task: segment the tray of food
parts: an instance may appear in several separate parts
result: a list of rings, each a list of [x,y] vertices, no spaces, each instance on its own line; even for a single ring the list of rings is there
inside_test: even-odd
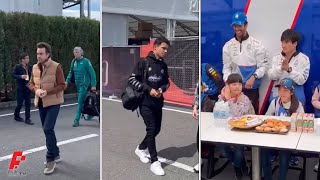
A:
[[[255,132],[261,133],[265,133],[282,134],[287,134],[289,132],[290,128],[290,123],[289,121],[285,121],[277,119],[265,119],[261,125],[256,127],[255,128]]]
[[[263,123],[263,119],[262,119],[258,117],[250,116],[242,116],[238,118],[234,118],[228,121],[228,123],[231,127],[235,128],[244,129],[250,129],[260,125]]]

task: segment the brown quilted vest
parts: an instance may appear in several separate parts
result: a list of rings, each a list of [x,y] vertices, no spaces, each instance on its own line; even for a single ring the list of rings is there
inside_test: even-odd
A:
[[[38,64],[33,65],[32,73],[33,79],[35,86],[43,90],[47,90],[53,88],[56,84],[56,73],[59,63],[56,62],[50,59],[46,62],[46,66],[43,70],[42,75],[39,67]],[[54,105],[62,104],[64,101],[64,91],[62,91],[56,94],[46,95],[46,96],[42,98],[42,101],[43,107],[46,107]],[[39,98],[36,94],[35,97],[34,101],[35,107],[38,107],[39,99]]]

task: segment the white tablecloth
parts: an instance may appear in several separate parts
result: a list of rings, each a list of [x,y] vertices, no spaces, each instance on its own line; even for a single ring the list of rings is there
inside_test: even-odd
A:
[[[296,149],[302,132],[289,132],[285,135],[274,134],[262,133],[257,133],[252,131],[247,131],[231,130],[228,124],[226,127],[217,127],[214,122],[213,113],[201,112],[201,140],[204,141],[220,143],[224,143],[239,144],[251,146],[266,147],[275,148],[292,149]],[[320,151],[320,142],[318,144],[319,149]]]

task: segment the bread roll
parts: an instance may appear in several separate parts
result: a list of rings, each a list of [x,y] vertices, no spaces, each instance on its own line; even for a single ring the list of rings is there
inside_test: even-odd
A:
[[[281,128],[280,131],[280,133],[284,133],[288,132],[288,129],[286,128]]]
[[[257,129],[255,130],[260,132],[263,131],[264,128],[260,126],[258,126],[254,129]]]
[[[271,128],[269,127],[265,127],[264,130],[264,132],[271,132]]]

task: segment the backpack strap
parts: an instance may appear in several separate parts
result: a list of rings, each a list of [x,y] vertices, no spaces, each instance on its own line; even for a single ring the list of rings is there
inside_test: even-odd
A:
[[[145,57],[145,64],[144,73],[144,77],[143,81],[146,82],[147,82],[147,73],[149,66],[149,62]]]
[[[142,81],[146,83],[147,83],[147,73],[149,66],[149,62],[145,57],[144,61],[145,61],[144,73],[143,80]],[[139,119],[139,114],[138,109],[137,107],[136,112]]]

